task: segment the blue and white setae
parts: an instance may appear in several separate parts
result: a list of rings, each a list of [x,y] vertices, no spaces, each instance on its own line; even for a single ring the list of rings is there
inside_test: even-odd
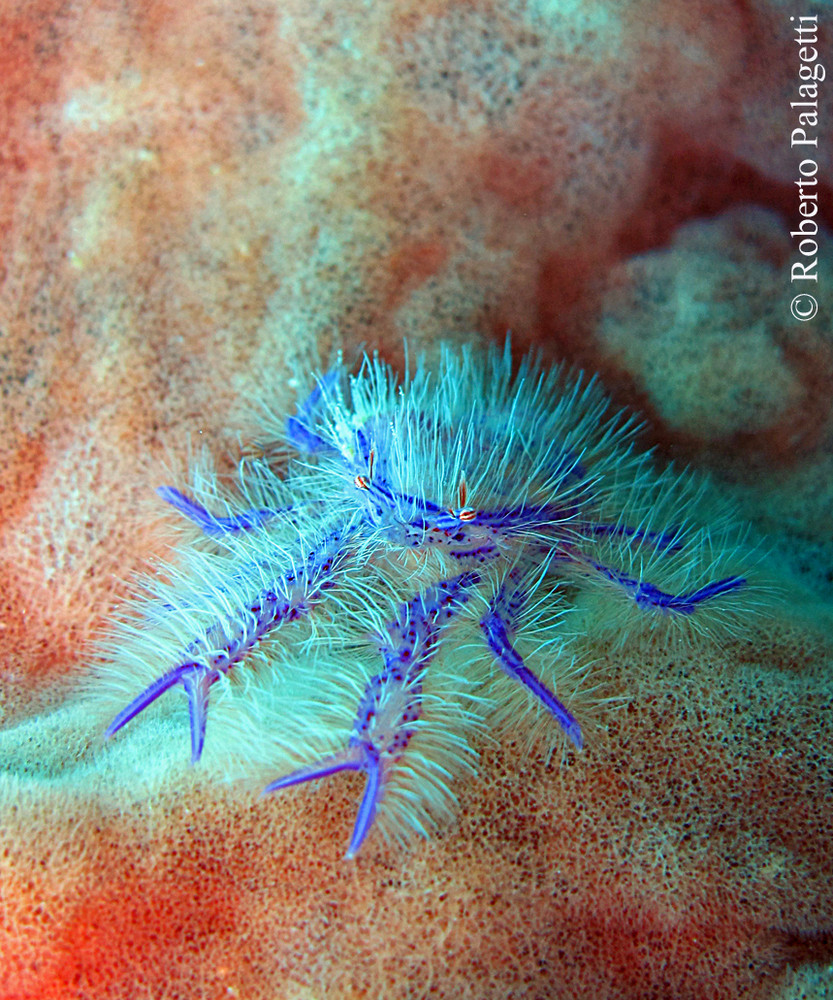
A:
[[[157,491],[191,523],[191,531],[170,564],[148,579],[125,620],[114,625],[101,676],[133,698],[106,729],[111,736],[174,686],[185,690],[189,707],[192,762],[201,758],[205,740],[222,739],[276,768],[268,792],[351,770],[365,774],[365,787],[347,854],[353,857],[374,825],[396,840],[423,834],[454,814],[454,783],[475,769],[477,733],[507,718],[547,717],[553,733],[582,748],[582,688],[565,621],[576,602],[597,608],[589,620],[626,629],[629,616],[664,631],[726,625],[743,604],[748,580],[734,566],[733,528],[727,519],[698,528],[695,517],[702,493],[687,477],[655,473],[649,457],[634,450],[635,419],[613,411],[593,380],[525,358],[514,372],[508,345],[484,358],[445,348],[435,375],[421,362],[400,381],[378,358],[366,359],[356,375],[339,366],[317,378],[310,394],[284,423],[266,418],[259,458],[242,460],[233,491],[225,491],[213,476],[196,473],[186,493],[168,486]]]

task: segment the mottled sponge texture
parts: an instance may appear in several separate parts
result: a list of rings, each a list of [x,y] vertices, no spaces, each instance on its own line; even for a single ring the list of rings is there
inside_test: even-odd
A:
[[[789,1000],[830,996],[833,953],[833,578],[833,272],[831,247],[833,80],[816,86],[819,146],[791,147],[803,61],[791,16],[813,14],[777,0],[375,0],[259,0],[245,4],[205,0],[0,2],[0,636],[0,996],[5,1000],[245,998],[249,1000],[500,999]],[[457,821],[405,849],[371,836],[355,860],[344,859],[363,778],[346,773],[259,799],[261,784],[231,781],[220,753],[189,766],[186,701],[177,693],[105,744],[109,715],[90,681],[96,641],[133,589],[132,578],[169,552],[176,515],[153,492],[163,483],[183,487],[189,462],[207,450],[224,474],[255,452],[260,406],[290,414],[315,369],[371,349],[404,371],[404,343],[436,360],[440,340],[481,350],[510,331],[517,358],[528,347],[596,374],[616,403],[645,415],[639,446],[654,447],[657,467],[689,464],[709,474],[712,500],[737,505],[775,595],[769,613],[735,634],[664,646],[639,629],[576,638],[601,687],[583,751],[562,755],[518,729],[479,744],[478,778],[458,785]],[[789,280],[798,252],[800,162],[816,163],[818,282],[807,288]],[[798,290],[817,293],[819,313],[807,323],[792,318],[789,303]],[[813,45],[833,63],[830,10],[821,7]]]

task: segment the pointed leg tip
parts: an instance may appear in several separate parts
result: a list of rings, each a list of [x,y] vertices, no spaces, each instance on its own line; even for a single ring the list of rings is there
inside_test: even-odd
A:
[[[193,766],[199,762],[204,748],[204,743],[205,739],[204,732],[198,734],[196,739],[192,739],[191,764]]]
[[[113,719],[107,727],[104,734],[107,741],[111,738],[118,732],[142,710],[132,711],[130,705]]]

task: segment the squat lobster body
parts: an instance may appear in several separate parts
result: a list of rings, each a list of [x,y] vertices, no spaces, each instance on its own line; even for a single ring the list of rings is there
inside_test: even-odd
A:
[[[613,412],[593,381],[525,358],[514,373],[508,345],[478,361],[469,350],[444,349],[436,380],[421,360],[402,382],[375,356],[351,376],[340,367],[318,377],[311,393],[284,425],[264,427],[264,455],[288,445],[296,456],[279,469],[266,458],[241,462],[235,493],[224,493],[213,478],[196,477],[187,494],[166,486],[159,494],[199,529],[162,580],[150,579],[125,622],[115,624],[102,676],[146,683],[105,731],[109,738],[173,686],[183,685],[190,705],[192,760],[196,763],[212,733],[208,699],[215,684],[228,694],[228,677],[246,675],[236,709],[247,721],[223,726],[285,771],[265,788],[273,791],[347,770],[364,772],[366,785],[347,855],[354,856],[375,824],[395,839],[422,834],[453,813],[455,780],[476,768],[475,737],[500,715],[501,673],[526,692],[524,706],[542,708],[554,726],[579,750],[584,742],[572,661],[561,626],[566,610],[589,590],[607,596],[610,612],[651,619],[662,628],[693,623],[700,630],[727,623],[742,605],[748,579],[736,568],[730,521],[698,527],[691,518],[700,493],[687,477],[655,474],[649,457],[634,450],[635,419]],[[253,657],[263,669],[250,672]]]

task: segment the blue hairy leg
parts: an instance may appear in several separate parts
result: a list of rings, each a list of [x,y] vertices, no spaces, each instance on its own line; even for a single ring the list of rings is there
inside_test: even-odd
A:
[[[196,523],[204,533],[211,535],[219,535],[253,530],[280,514],[285,513],[286,509],[263,509],[246,511],[233,517],[220,517],[213,515],[202,506],[184,495],[181,491],[169,486],[160,486],[156,491],[158,495],[186,517]]]
[[[462,603],[468,599],[467,591],[480,581],[476,574],[469,572],[434,585],[401,606],[397,617],[372,638],[384,662],[382,670],[370,678],[359,701],[347,747],[311,765],[298,769],[266,786],[263,794],[326,777],[344,771],[362,771],[366,776],[365,789],[360,803],[346,857],[354,857],[372,826],[394,768],[410,743],[423,712],[423,674],[434,654],[440,633]]]
[[[653,609],[672,614],[689,615],[693,614],[699,606],[717,597],[742,589],[748,583],[745,577],[733,576],[709,583],[693,591],[676,594],[666,593],[650,583],[615,570],[588,559],[586,563],[607,579],[617,585],[643,610]]]
[[[488,612],[481,620],[480,625],[487,643],[498,665],[511,677],[529,690],[554,717],[565,733],[578,749],[582,748],[583,740],[579,723],[552,691],[526,666],[522,657],[514,647],[510,638],[517,625],[519,615],[526,601],[527,595],[522,587],[516,583],[508,588],[505,584],[490,602]],[[517,579],[517,570],[508,576]]]
[[[308,613],[313,602],[333,585],[337,565],[345,554],[344,543],[350,531],[339,531],[331,534],[309,553],[296,569],[275,576],[272,587],[261,591],[244,605],[234,610],[226,622],[216,622],[184,650],[184,661],[151,683],[116,716],[104,732],[108,739],[173,686],[181,683],[188,697],[191,734],[191,758],[193,764],[200,758],[204,744],[209,693],[212,686],[248,655],[254,647],[282,623],[296,620]],[[216,587],[215,593],[218,603],[228,605],[227,588]]]
[[[326,403],[327,397],[337,384],[339,379],[339,370],[332,370],[318,378],[314,387],[305,400],[298,404],[296,414],[286,420],[286,434],[289,441],[300,452],[312,455],[317,454],[338,454],[337,449],[313,430],[313,426],[320,416],[322,405]]]

